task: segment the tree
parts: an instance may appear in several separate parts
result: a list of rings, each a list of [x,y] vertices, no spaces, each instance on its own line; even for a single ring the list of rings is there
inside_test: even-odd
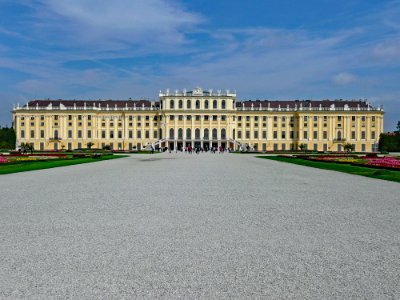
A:
[[[301,151],[305,150],[306,146],[304,143],[300,143],[302,144],[299,144],[299,147]]]
[[[87,148],[90,149],[91,149],[91,147],[95,144],[92,142],[88,142],[87,144]]]
[[[399,120],[396,127],[397,131],[396,131],[399,135],[400,133],[400,122]]]
[[[343,149],[348,152],[352,152],[354,149],[353,150],[353,145],[349,143],[345,143],[343,146]]]
[[[0,127],[0,148],[3,149],[15,149],[16,138],[14,129],[12,128],[5,127],[3,128]]]

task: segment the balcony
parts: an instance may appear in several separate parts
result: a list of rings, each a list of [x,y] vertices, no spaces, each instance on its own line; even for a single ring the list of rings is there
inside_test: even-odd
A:
[[[51,137],[47,140],[49,140],[49,142],[58,142],[62,140],[60,137]]]
[[[336,143],[344,142],[347,140],[344,138],[336,138],[332,140],[334,141],[332,142],[338,142]]]

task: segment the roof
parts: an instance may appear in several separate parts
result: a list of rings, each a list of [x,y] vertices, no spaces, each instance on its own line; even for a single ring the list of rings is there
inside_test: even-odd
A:
[[[28,105],[34,107],[34,106],[45,107],[49,106],[51,104],[52,107],[60,107],[61,105],[67,107],[85,107],[83,106],[90,107],[104,107],[102,108],[108,107],[112,108],[117,107],[117,108],[134,107],[140,107],[144,106],[145,107],[158,106],[159,102],[154,102],[147,100],[64,100],[60,99],[56,100],[52,100],[48,99],[49,100],[33,100],[27,103]]]
[[[368,108],[369,106],[368,101],[356,100],[296,100],[286,100],[282,101],[274,100],[247,100],[245,101],[240,101],[236,102],[236,107],[257,107],[284,108],[314,107],[329,108],[333,105],[336,107],[345,107],[346,105],[350,108]]]

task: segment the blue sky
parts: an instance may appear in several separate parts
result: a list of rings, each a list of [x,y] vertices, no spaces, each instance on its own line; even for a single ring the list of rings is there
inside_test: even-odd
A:
[[[75,99],[113,99],[144,98],[157,99],[159,90],[191,88],[198,85],[205,88],[237,90],[239,99],[367,99],[374,105],[383,105],[386,111],[385,131],[393,130],[400,117],[400,1],[352,0],[343,1],[319,0],[229,0],[169,0],[118,0],[108,1],[86,0],[0,0],[0,125],[11,124],[11,110],[14,103],[24,104],[32,98]]]

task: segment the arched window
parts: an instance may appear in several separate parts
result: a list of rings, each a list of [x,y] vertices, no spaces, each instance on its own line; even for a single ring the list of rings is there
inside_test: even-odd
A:
[[[217,130],[215,127],[212,131],[212,139],[214,140],[218,138],[217,135]]]
[[[195,138],[196,140],[200,140],[200,130],[201,129],[197,128],[195,130]]]
[[[209,101],[207,100],[205,100],[204,107],[205,105],[205,109],[209,109]]]
[[[170,136],[169,137],[170,139],[174,139],[175,138],[174,135],[174,130],[172,127],[170,130],[170,135],[169,133]]]
[[[170,100],[170,108],[172,109],[176,108],[174,106],[174,100]]]
[[[191,109],[191,101],[189,100],[187,100],[187,109]]]
[[[191,129],[189,128],[187,128],[186,135],[186,139],[191,139]]]
[[[178,139],[183,139],[183,132],[182,128],[179,128],[178,131]]]
[[[203,139],[206,140],[210,139],[209,138],[209,129],[205,128],[207,129],[204,129],[204,135]]]
[[[217,109],[217,100],[213,100],[213,109]]]
[[[221,139],[226,139],[226,129],[222,128],[224,129],[221,129]]]
[[[223,99],[221,103],[222,109],[225,109],[226,107],[226,101],[224,100]]]
[[[340,140],[342,139],[342,133],[339,129],[339,131],[337,131],[337,139]]]
[[[195,103],[196,109],[200,109],[200,100],[196,100],[196,105]]]
[[[179,100],[179,109],[182,109],[183,107],[183,101],[181,100]]]

